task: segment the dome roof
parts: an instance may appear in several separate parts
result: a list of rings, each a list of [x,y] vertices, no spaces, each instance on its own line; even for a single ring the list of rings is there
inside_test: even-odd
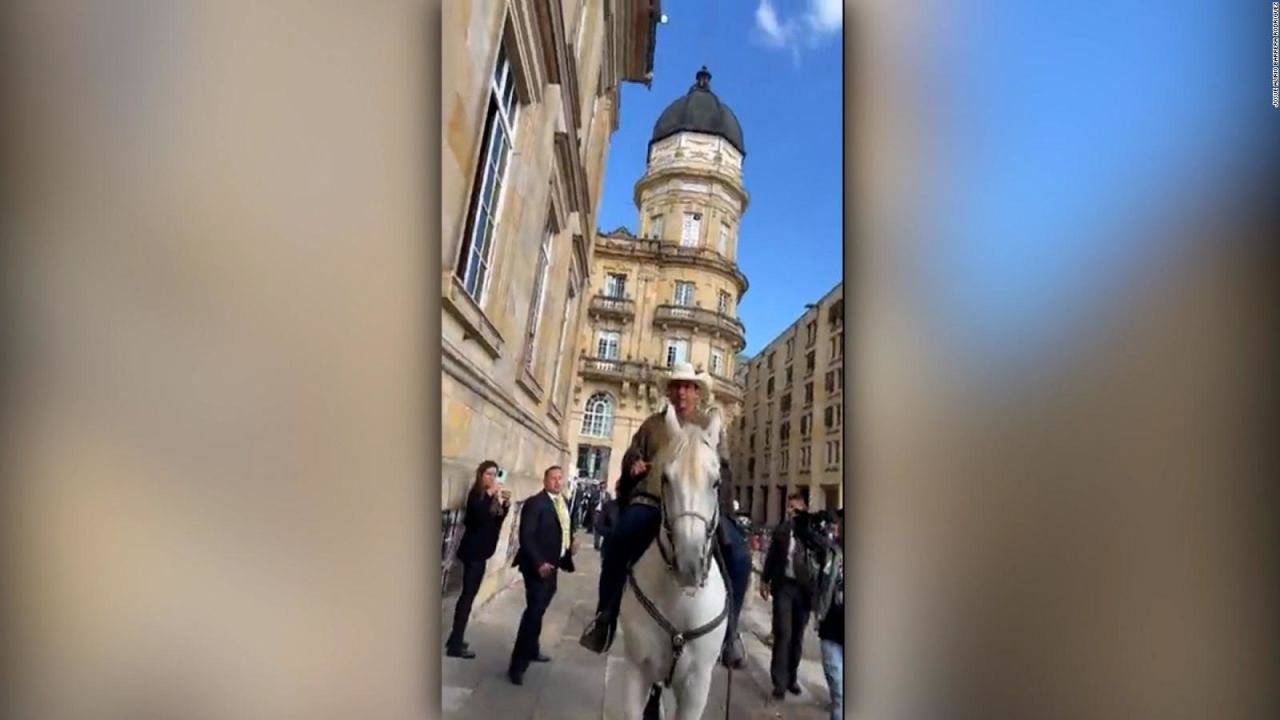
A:
[[[686,95],[677,99],[663,111],[655,125],[650,144],[681,132],[694,132],[715,135],[725,139],[745,156],[745,148],[741,127],[735,115],[710,89],[710,73],[704,65],[697,74],[695,83]]]

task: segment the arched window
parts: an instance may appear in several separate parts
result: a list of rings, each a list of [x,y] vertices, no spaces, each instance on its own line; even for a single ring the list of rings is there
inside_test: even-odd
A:
[[[593,394],[587,401],[583,418],[582,431],[583,435],[595,437],[611,437],[614,410],[613,401],[610,395],[604,392]]]

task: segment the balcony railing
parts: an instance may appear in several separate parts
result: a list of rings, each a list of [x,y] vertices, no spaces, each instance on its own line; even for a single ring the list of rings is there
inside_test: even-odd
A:
[[[724,398],[731,401],[741,403],[744,398],[744,389],[732,380],[722,376],[717,375],[713,373],[712,378],[714,382],[714,391],[716,396],[720,398]]]
[[[735,353],[745,347],[745,330],[743,324],[736,318],[724,313],[707,310],[702,308],[670,304],[656,306],[654,314],[654,323],[660,325],[680,325],[708,331],[714,334],[726,336],[736,344]]]
[[[636,361],[583,356],[580,361],[579,374],[585,378],[608,381],[620,382],[625,381],[635,383],[657,383],[665,369],[646,363]]]
[[[669,370],[666,366],[637,361],[584,356],[579,361],[579,375],[584,378],[612,382],[647,383],[658,384],[665,378]],[[710,374],[714,387],[714,393],[718,399],[741,403],[744,398],[744,390],[730,379],[719,375]]]
[[[594,316],[607,316],[623,318],[632,318],[635,313],[635,304],[631,298],[610,296],[602,294],[592,297],[589,307],[589,313]]]
[[[609,254],[630,256],[639,259],[654,260],[664,264],[684,264],[712,268],[733,276],[737,280],[742,292],[746,291],[749,283],[736,264],[716,250],[702,247],[685,247],[674,242],[643,238],[601,237],[596,246],[596,251]]]

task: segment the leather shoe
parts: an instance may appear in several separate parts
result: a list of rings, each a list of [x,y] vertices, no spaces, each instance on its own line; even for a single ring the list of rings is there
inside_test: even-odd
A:
[[[518,686],[523,685],[523,680],[524,674],[521,672],[508,672],[508,678],[513,684]]]
[[[533,662],[546,663],[551,661],[551,658],[539,652],[532,659]]]
[[[792,683],[788,685],[787,690],[788,691],[795,695],[801,695],[802,691],[801,687],[796,682],[792,682]]]
[[[589,624],[580,638],[579,644],[591,651],[598,654],[607,652],[611,646],[614,635],[614,619],[603,613],[599,613]]]
[[[464,647],[456,647],[454,648],[447,648],[445,653],[447,657],[465,659],[471,659],[476,657],[475,653]]]
[[[723,666],[738,669],[742,668],[745,664],[745,653],[740,636],[735,633],[735,634],[726,639],[721,658]]]

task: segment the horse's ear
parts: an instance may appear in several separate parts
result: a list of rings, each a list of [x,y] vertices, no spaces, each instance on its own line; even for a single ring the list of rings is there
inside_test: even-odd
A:
[[[712,447],[714,448],[718,447],[722,429],[722,415],[719,407],[713,407],[708,410],[707,414],[709,419],[708,425],[706,429],[706,433]]]
[[[666,427],[672,438],[678,437],[681,431],[681,427],[673,405],[668,402],[665,414]]]

